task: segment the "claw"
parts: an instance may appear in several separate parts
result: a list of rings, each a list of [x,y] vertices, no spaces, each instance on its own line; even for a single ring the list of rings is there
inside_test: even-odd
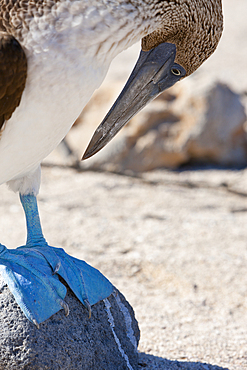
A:
[[[67,317],[69,314],[69,305],[63,300],[61,300],[60,303],[63,308],[65,311],[65,316]]]
[[[61,266],[61,261],[59,261],[55,267],[55,268],[52,273],[52,275],[55,275],[59,270]]]
[[[36,325],[37,329],[40,329],[40,327],[37,321],[35,320],[37,319],[34,319],[32,320],[35,325]]]
[[[91,317],[91,306],[88,300],[89,299],[84,299],[84,303],[88,311],[89,315],[89,320]]]

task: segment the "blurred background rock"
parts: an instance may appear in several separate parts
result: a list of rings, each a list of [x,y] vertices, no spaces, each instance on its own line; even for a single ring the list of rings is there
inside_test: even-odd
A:
[[[168,168],[175,169],[187,164],[206,164],[233,167],[245,167],[247,163],[247,120],[246,116],[247,100],[247,46],[245,38],[247,34],[247,25],[246,21],[247,7],[247,0],[235,0],[233,5],[232,0],[224,0],[225,29],[219,47],[213,56],[192,76],[180,82],[172,88],[162,94],[132,119],[126,127],[103,150],[87,161],[80,163],[80,167],[87,169],[106,170],[117,172],[131,171],[136,172],[152,170],[158,168]],[[116,58],[111,67],[107,77],[100,89],[96,92],[67,136],[66,141],[74,155],[66,158],[69,163],[80,159],[95,129],[100,123],[122,89],[138,57],[140,45],[136,44]],[[60,149],[46,159],[50,163],[65,163]]]

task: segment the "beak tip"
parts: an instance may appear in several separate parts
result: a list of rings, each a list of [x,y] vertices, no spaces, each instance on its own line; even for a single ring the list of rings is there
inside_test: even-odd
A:
[[[89,144],[81,159],[81,160],[85,160],[88,159],[98,152],[101,149],[94,146],[93,147]]]
[[[81,160],[85,160],[91,157],[98,152],[102,148],[106,145],[104,144],[102,145],[104,137],[100,125],[96,130],[83,155]]]
[[[88,153],[87,149],[86,151],[83,155],[81,159],[82,161],[87,159],[91,157],[90,153]]]

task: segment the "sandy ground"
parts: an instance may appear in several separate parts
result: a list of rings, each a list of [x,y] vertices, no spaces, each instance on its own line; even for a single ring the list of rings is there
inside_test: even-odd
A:
[[[73,169],[56,167],[44,167],[39,203],[44,232],[50,244],[63,247],[68,252],[90,263],[101,270],[125,295],[135,310],[141,331],[140,352],[140,369],[183,369],[222,370],[247,369],[247,218],[247,171],[209,170],[190,170],[179,172],[155,171],[137,178],[106,173],[78,172]],[[242,93],[247,90],[247,47],[246,43],[247,25],[246,20],[247,0],[223,0],[226,25],[222,41],[216,53],[191,79],[197,83],[208,79],[225,81],[236,91]],[[3,185],[0,189],[0,228],[1,242],[11,249],[25,242],[25,226],[23,212],[16,196]],[[115,60],[105,83],[116,79],[124,81],[132,68],[139,51],[139,45],[136,45]],[[56,157],[51,156],[46,163],[56,163]]]

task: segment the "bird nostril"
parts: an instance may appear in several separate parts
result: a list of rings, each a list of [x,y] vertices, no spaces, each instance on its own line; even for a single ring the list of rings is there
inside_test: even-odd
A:
[[[171,71],[175,76],[180,76],[181,75],[181,71],[180,70],[176,68],[172,68]]]

